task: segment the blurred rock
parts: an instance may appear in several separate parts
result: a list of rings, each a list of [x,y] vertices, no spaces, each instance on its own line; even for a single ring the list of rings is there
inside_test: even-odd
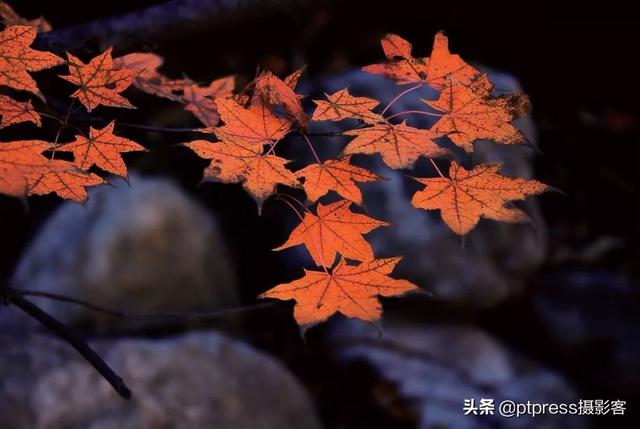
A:
[[[421,187],[406,178],[406,174],[422,177],[431,177],[438,175],[431,165],[422,158],[411,172],[390,170],[378,157],[360,156],[353,158],[355,163],[369,168],[390,180],[362,185],[367,212],[372,216],[390,222],[394,227],[377,230],[369,236],[379,257],[403,255],[404,260],[395,271],[398,276],[410,279],[435,294],[436,298],[476,307],[489,307],[502,302],[510,296],[522,292],[528,275],[542,262],[546,247],[545,231],[535,200],[531,199],[521,206],[533,217],[535,227],[529,224],[508,224],[484,220],[467,236],[464,249],[459,238],[442,222],[439,211],[428,212],[411,207],[411,195]],[[370,97],[380,100],[383,107],[408,86],[398,86],[386,79],[359,71],[352,72],[304,83],[300,91],[314,98],[324,97],[314,88],[321,88],[323,92],[330,93],[346,87],[353,95]],[[475,145],[473,163],[498,162],[504,163],[502,174],[533,179],[533,149],[525,146],[509,146],[480,142]],[[425,86],[402,98],[389,109],[389,113],[425,109],[419,98],[436,99],[437,92]],[[495,84],[497,92],[521,91],[518,81],[508,74],[486,70]],[[337,156],[348,139],[328,138],[315,144],[323,157]],[[355,127],[356,121],[333,122],[311,123],[310,131],[318,133],[333,132]],[[429,128],[437,118],[421,115],[406,115],[407,124],[421,128]],[[535,126],[529,116],[515,122],[530,141],[535,143]],[[439,166],[446,170],[446,162]],[[459,150],[456,156],[464,156]]]
[[[14,287],[57,293],[87,300],[102,306],[126,312],[151,313],[178,311],[212,310],[237,305],[237,299],[233,269],[222,237],[213,217],[198,205],[168,179],[130,176],[130,186],[120,179],[113,179],[115,187],[105,186],[94,188],[86,205],[67,202],[50,218],[35,238],[21,260],[12,279]],[[44,299],[33,298],[46,311],[65,323],[93,323],[105,328],[115,321],[120,328],[126,322],[80,307]]]
[[[419,326],[406,323],[393,323],[385,326],[383,335],[379,337],[375,328],[357,321],[343,319],[332,328],[332,344],[339,358],[345,363],[364,362],[370,365],[386,380],[395,384],[403,397],[415,403],[421,417],[420,429],[442,428],[461,429],[480,429],[497,427],[512,428],[566,428],[575,429],[589,427],[583,416],[545,415],[507,419],[498,415],[497,407],[501,400],[512,400],[516,402],[570,403],[579,401],[578,394],[557,374],[510,352],[500,343],[479,329],[471,327],[448,325]],[[463,411],[464,399],[475,399],[476,406],[482,398],[492,398],[496,407],[495,415],[465,416]]]
[[[29,401],[35,384],[38,379],[53,368],[59,367],[74,358],[74,351],[65,343],[52,337],[41,335],[30,335],[23,332],[18,333],[5,329],[0,329],[0,347],[2,354],[0,361],[0,421],[0,428],[15,429],[35,428],[34,417]]]
[[[321,427],[305,391],[288,371],[272,359],[242,343],[211,332],[201,332],[160,340],[126,340],[99,342],[94,345],[110,365],[122,376],[134,393],[130,401],[122,400],[97,373],[71,349],[56,339],[36,335],[21,339],[0,337],[0,343],[5,351],[0,366],[0,427],[15,429],[81,428],[86,429],[155,429],[160,428],[215,429],[315,429]]]

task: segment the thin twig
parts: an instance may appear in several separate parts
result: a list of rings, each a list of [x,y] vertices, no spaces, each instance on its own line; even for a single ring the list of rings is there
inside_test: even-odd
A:
[[[57,121],[61,126],[61,127],[59,131],[60,133],[62,129],[67,128],[72,128],[81,135],[86,138],[86,135],[83,130],[71,123],[64,124],[64,120],[54,115],[49,114],[41,112],[38,112],[39,115],[43,117],[51,119]],[[59,138],[59,136],[56,137]]]
[[[23,296],[28,296],[51,299],[51,300],[69,303],[85,307],[98,312],[109,314],[115,317],[125,317],[124,313],[120,311],[111,309],[101,306],[92,303],[84,300],[50,292],[30,290],[15,289],[13,293]]]
[[[344,136],[343,132],[337,131],[339,132],[335,132],[319,133],[321,132],[315,133],[306,133],[307,136],[320,137],[340,137]]]
[[[56,134],[54,141],[54,147],[51,153],[51,157],[52,161],[55,158],[56,150],[55,146],[57,146],[60,137],[63,130],[67,128],[69,124],[70,115],[76,100],[76,98],[73,98],[69,106],[64,118],[60,124],[60,126]]]
[[[116,125],[125,127],[158,132],[176,132],[174,133],[190,132],[209,133],[210,131],[206,128],[196,128],[164,127],[149,125],[118,121]],[[81,117],[68,116],[64,119],[54,115],[42,112],[38,112],[41,116],[55,120],[63,126],[62,128],[67,127],[71,127],[82,133],[82,130],[70,123],[69,120],[81,122],[88,122],[93,123],[98,122],[102,123],[107,121],[106,119],[99,117],[95,117],[79,116]]]
[[[430,116],[437,117],[441,117],[445,115],[441,114],[435,113],[425,111],[417,110],[406,110],[408,111],[404,111],[396,113],[387,117],[386,119],[389,120],[393,118],[401,115],[410,114],[417,114]]]
[[[253,13],[257,10],[268,13],[289,12],[292,7],[298,7],[301,1],[283,0],[171,0],[160,2],[146,8],[136,10],[123,14],[100,18],[96,20],[44,33],[39,33],[35,45],[40,49],[58,52],[72,51],[89,46],[97,46],[100,50],[112,45],[131,51],[147,45],[149,40],[158,41],[164,39],[179,39],[185,34],[205,30],[227,28],[242,21],[242,17]]]
[[[180,128],[164,127],[147,125],[124,122],[118,121],[117,125],[130,128],[142,129],[143,130],[159,132],[176,132],[174,133],[188,132],[209,133],[210,131],[205,128]]]
[[[120,396],[126,399],[131,398],[131,392],[124,382],[104,361],[88,344],[77,336],[72,330],[61,323],[39,307],[19,294],[13,289],[7,287],[3,289],[4,298],[9,303],[14,305],[29,315],[37,320],[44,326],[71,345],[86,360],[87,360],[114,389]]]
[[[185,319],[189,320],[194,319],[208,319],[224,317],[235,314],[273,306],[275,303],[262,303],[211,311],[193,312],[174,312],[152,313],[137,313],[120,311],[93,303],[89,301],[54,293],[41,291],[18,289],[14,289],[14,293],[24,296],[40,297],[81,306],[99,312],[118,318],[127,319]]]

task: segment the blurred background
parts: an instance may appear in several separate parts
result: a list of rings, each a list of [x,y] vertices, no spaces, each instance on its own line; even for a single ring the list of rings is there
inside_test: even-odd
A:
[[[387,32],[397,33],[413,43],[415,56],[429,56],[435,32],[445,30],[452,51],[490,74],[499,92],[524,91],[531,97],[533,113],[518,124],[540,149],[502,148],[479,142],[479,160],[504,161],[507,174],[535,178],[564,192],[541,195],[525,205],[536,225],[502,225],[485,220],[468,236],[465,249],[436,216],[407,207],[412,185],[374,160],[359,157],[354,161],[392,179],[381,185],[363,186],[369,213],[399,226],[370,236],[378,256],[405,255],[397,272],[433,294],[385,300],[381,337],[375,328],[337,317],[308,331],[303,339],[292,317],[292,302],[209,320],[122,320],[60,303],[37,300],[38,304],[89,338],[134,390],[135,400],[122,403],[66,345],[51,338],[12,308],[0,308],[0,428],[52,427],[388,428],[635,427],[640,388],[638,260],[638,68],[633,59],[639,39],[637,14],[612,1],[594,6],[503,2],[240,0],[202,0],[101,2],[82,6],[70,1],[18,0],[9,3],[24,17],[46,16],[55,30],[35,43],[89,59],[114,43],[114,55],[150,50],[166,58],[161,71],[174,79],[185,75],[202,84],[233,73],[241,84],[252,80],[259,66],[283,76],[307,64],[299,89],[310,112],[320,94],[349,86],[352,93],[388,101],[399,91],[395,84],[358,72],[360,66],[383,61],[379,40]],[[124,155],[132,173],[130,186],[119,180],[95,190],[86,206],[62,202],[56,196],[30,197],[27,203],[0,195],[0,270],[2,278],[26,288],[66,293],[130,312],[203,311],[255,304],[255,296],[279,283],[298,278],[309,261],[304,251],[271,252],[285,240],[297,219],[284,205],[270,199],[259,218],[254,202],[238,185],[199,184],[205,161],[175,144],[199,138],[191,133],[160,133],[122,127],[119,131],[150,149],[148,153]],[[626,417],[548,416],[516,419],[463,415],[464,399],[511,399],[523,402],[626,401]],[[101,108],[95,114],[125,122],[170,127],[198,127],[197,119],[174,103],[129,90],[125,94],[139,109],[125,112]],[[45,73],[36,75],[41,88],[64,113],[71,86]],[[54,138],[57,124],[47,122],[41,130],[25,124],[1,131],[0,139]],[[322,155],[331,157],[346,140],[314,139]],[[303,165],[310,162],[292,139],[284,145],[285,155]],[[434,175],[426,163],[416,166],[416,175]],[[411,107],[415,97],[397,108]]]

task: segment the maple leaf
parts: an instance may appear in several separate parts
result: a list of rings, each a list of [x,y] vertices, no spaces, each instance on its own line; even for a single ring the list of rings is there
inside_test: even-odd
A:
[[[416,285],[406,280],[393,279],[389,276],[401,258],[397,257],[363,262],[356,266],[347,265],[341,257],[332,272],[305,270],[305,276],[289,283],[279,285],[259,296],[259,298],[274,298],[282,300],[295,300],[294,317],[298,324],[302,326],[318,323],[326,320],[335,313],[339,312],[348,317],[361,319],[367,321],[374,321],[380,318],[383,310],[377,296],[395,296],[418,289]]]
[[[527,215],[520,209],[505,206],[506,202],[524,199],[528,196],[544,192],[548,187],[538,181],[507,177],[498,174],[501,164],[491,164],[479,165],[468,171],[453,161],[449,171],[449,178],[438,177],[434,178],[418,178],[414,179],[427,186],[424,190],[416,192],[412,199],[412,206],[428,210],[440,210],[444,221],[456,234],[463,235],[469,232],[478,222],[481,217],[506,222],[522,222],[528,219]]]
[[[146,151],[144,147],[133,141],[113,134],[115,123],[114,120],[105,127],[101,129],[96,129],[90,126],[90,135],[88,139],[78,134],[74,142],[66,143],[56,148],[60,151],[73,152],[74,156],[74,162],[81,170],[88,170],[92,165],[96,165],[103,170],[127,178],[127,168],[120,153],[136,151]]]
[[[151,53],[137,53],[132,53],[113,59],[113,69],[126,69],[132,72],[134,76],[132,84],[140,90],[151,95],[169,99],[175,101],[181,101],[181,97],[175,93],[182,92],[189,83],[189,81],[184,79],[170,79],[156,70],[163,64],[163,58],[157,54]]]
[[[133,71],[123,68],[114,68],[111,53],[113,48],[108,48],[105,52],[95,57],[86,65],[76,57],[67,52],[69,71],[70,75],[60,77],[80,87],[70,96],[76,98],[90,111],[100,105],[124,108],[136,108],[129,101],[119,94],[131,85],[135,74]]]
[[[412,53],[412,45],[398,35],[388,34],[382,39],[381,44],[386,57],[389,61],[384,64],[376,64],[363,67],[364,71],[386,77],[395,81],[399,84],[424,83],[436,89],[442,89],[447,77],[464,85],[469,83],[479,72],[461,59],[459,55],[451,54],[448,48],[448,39],[443,32],[439,32],[435,35],[431,58],[413,58]]]
[[[33,71],[37,71],[57,66],[65,61],[61,58],[49,52],[39,51],[29,48],[36,36],[37,32],[36,28],[32,26],[10,26],[0,32],[0,85],[7,86],[17,90],[22,90],[30,92],[42,98],[42,96],[35,82],[28,72]]]
[[[106,183],[105,180],[93,173],[89,173],[78,170],[74,164],[64,161],[59,161],[66,163],[67,167],[60,171],[49,171],[41,175],[31,175],[29,182],[29,188],[28,193],[31,195],[42,195],[54,192],[63,199],[69,199],[73,201],[80,202],[85,201],[88,197],[86,187],[98,185]]]
[[[303,186],[309,200],[314,202],[331,190],[333,190],[346,199],[358,204],[362,204],[362,193],[354,182],[362,182],[364,183],[373,182],[381,179],[381,177],[368,170],[350,164],[351,156],[347,156],[339,160],[328,160],[321,164],[315,163],[308,166],[294,173],[299,178],[305,178]]]
[[[373,124],[384,121],[382,116],[371,111],[380,103],[377,100],[365,97],[355,97],[349,94],[348,89],[342,89],[330,95],[325,94],[328,101],[322,100],[312,100],[317,106],[311,120],[316,121],[326,120],[337,121],[351,118],[361,120],[368,124]]]
[[[286,77],[283,81],[285,84],[293,90],[295,90],[301,76],[305,70],[307,66],[303,66]]]
[[[280,106],[304,128],[306,127],[308,120],[300,101],[299,97],[289,85],[268,71],[264,71],[255,79],[255,96],[259,97],[266,103]]]
[[[219,124],[220,116],[214,99],[219,98],[225,99],[232,96],[235,85],[235,80],[234,76],[229,76],[212,81],[210,85],[206,87],[201,87],[197,85],[193,85],[185,87],[184,92],[185,109],[191,111],[207,128],[212,128]]]
[[[236,85],[234,76],[230,75],[225,77],[216,79],[211,82],[208,86],[204,87],[198,87],[198,92],[203,96],[209,97],[213,97],[228,98],[232,96]]]
[[[8,96],[0,95],[0,129],[10,125],[25,122],[31,122],[41,127],[41,119],[39,114],[34,110],[30,100],[23,102],[18,101]]]
[[[260,145],[231,143],[226,141],[215,143],[204,140],[197,140],[184,144],[202,158],[211,160],[210,165],[205,169],[203,180],[212,180],[227,183],[241,183],[243,187],[257,202],[259,212],[261,211],[262,203],[275,192],[277,184],[282,184],[292,187],[300,187],[294,174],[284,166],[290,161],[268,153],[264,154]]]
[[[32,178],[54,171],[60,172],[68,169],[71,164],[65,161],[51,160],[41,153],[52,148],[51,144],[47,142],[38,140],[26,140],[24,141],[16,141],[4,143],[0,143],[0,193],[18,197],[27,195]]]
[[[249,102],[251,98],[247,95],[242,93],[237,93],[230,97],[229,98],[237,103],[242,106],[246,106]]]
[[[213,130],[215,134],[220,140],[235,143],[245,143],[258,145],[273,144],[278,140],[284,137],[289,131],[291,127],[291,122],[287,119],[276,116],[266,103],[256,102],[248,109],[243,107],[233,100],[221,98],[216,98],[215,104],[220,115],[225,125],[218,127]]]
[[[343,135],[356,136],[345,148],[344,153],[349,154],[361,153],[366,154],[381,154],[384,162],[392,169],[411,168],[420,156],[437,157],[449,152],[445,149],[441,148],[432,140],[442,136],[430,130],[414,128],[403,123],[395,124],[383,123],[364,128],[345,131]]]
[[[319,203],[317,209],[317,216],[307,210],[301,223],[293,230],[285,243],[274,250],[281,250],[298,245],[304,244],[311,255],[316,265],[328,267],[332,266],[338,253],[346,258],[361,261],[371,261],[374,257],[373,250],[368,242],[363,238],[363,234],[368,233],[379,227],[388,226],[388,223],[374,219],[368,216],[353,212],[349,209],[352,202],[345,200],[341,200],[327,205]]]
[[[438,100],[433,101],[422,100],[436,110],[444,111],[445,115],[438,120],[430,130],[446,134],[453,143],[461,147],[469,153],[473,151],[473,141],[481,139],[491,140],[503,144],[515,144],[522,143],[525,138],[521,131],[512,126],[510,122],[519,117],[527,114],[531,106],[528,98],[525,94],[517,93],[496,97],[492,95],[493,85],[489,80],[487,75],[483,74],[468,87],[449,79]]]
[[[52,30],[51,24],[42,17],[33,20],[29,20],[22,17],[15,12],[13,8],[4,1],[0,1],[0,16],[2,20],[6,26],[14,26],[18,25],[31,26],[36,27],[39,32],[46,32]]]

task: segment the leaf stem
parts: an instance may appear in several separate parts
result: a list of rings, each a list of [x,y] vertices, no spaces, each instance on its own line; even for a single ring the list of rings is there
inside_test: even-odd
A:
[[[280,197],[286,197],[297,203],[303,210],[308,211],[304,203],[302,202],[298,199],[291,195],[282,193],[278,193],[277,196]]]
[[[330,275],[326,267],[326,264],[316,242],[312,238],[308,230],[307,226],[304,222],[304,218],[298,211],[295,206],[288,201],[282,197],[286,194],[276,195],[276,199],[280,200],[286,204],[292,209],[299,219],[300,219],[301,223],[304,227],[305,234],[309,236],[310,240],[313,245],[314,249],[320,260],[323,269],[327,275]],[[285,196],[293,198],[292,196],[287,195]],[[305,208],[306,211],[309,212],[309,210]]]
[[[431,163],[434,167],[441,178],[446,179],[447,179],[443,174],[435,162],[432,158],[429,158],[429,159]]]
[[[312,144],[306,134],[305,134],[301,131],[299,131],[306,141],[310,149],[318,164],[322,165],[322,162],[318,156]]]
[[[424,86],[424,85],[425,84],[421,83],[401,92],[393,99],[387,105],[383,110],[380,115],[384,115],[388,110],[391,107],[399,100],[404,96],[409,93]]]
[[[52,150],[51,159],[52,161],[55,157],[56,152],[55,150],[55,146],[57,146],[60,136],[63,130],[68,127],[70,115],[76,100],[74,97],[68,108],[63,121],[60,122],[60,126],[57,132],[54,140],[54,149]]]
[[[277,144],[282,140],[280,139],[277,140],[271,144],[268,150],[265,154],[266,155],[270,155],[268,154],[273,153],[274,156],[275,154],[275,148]]]

